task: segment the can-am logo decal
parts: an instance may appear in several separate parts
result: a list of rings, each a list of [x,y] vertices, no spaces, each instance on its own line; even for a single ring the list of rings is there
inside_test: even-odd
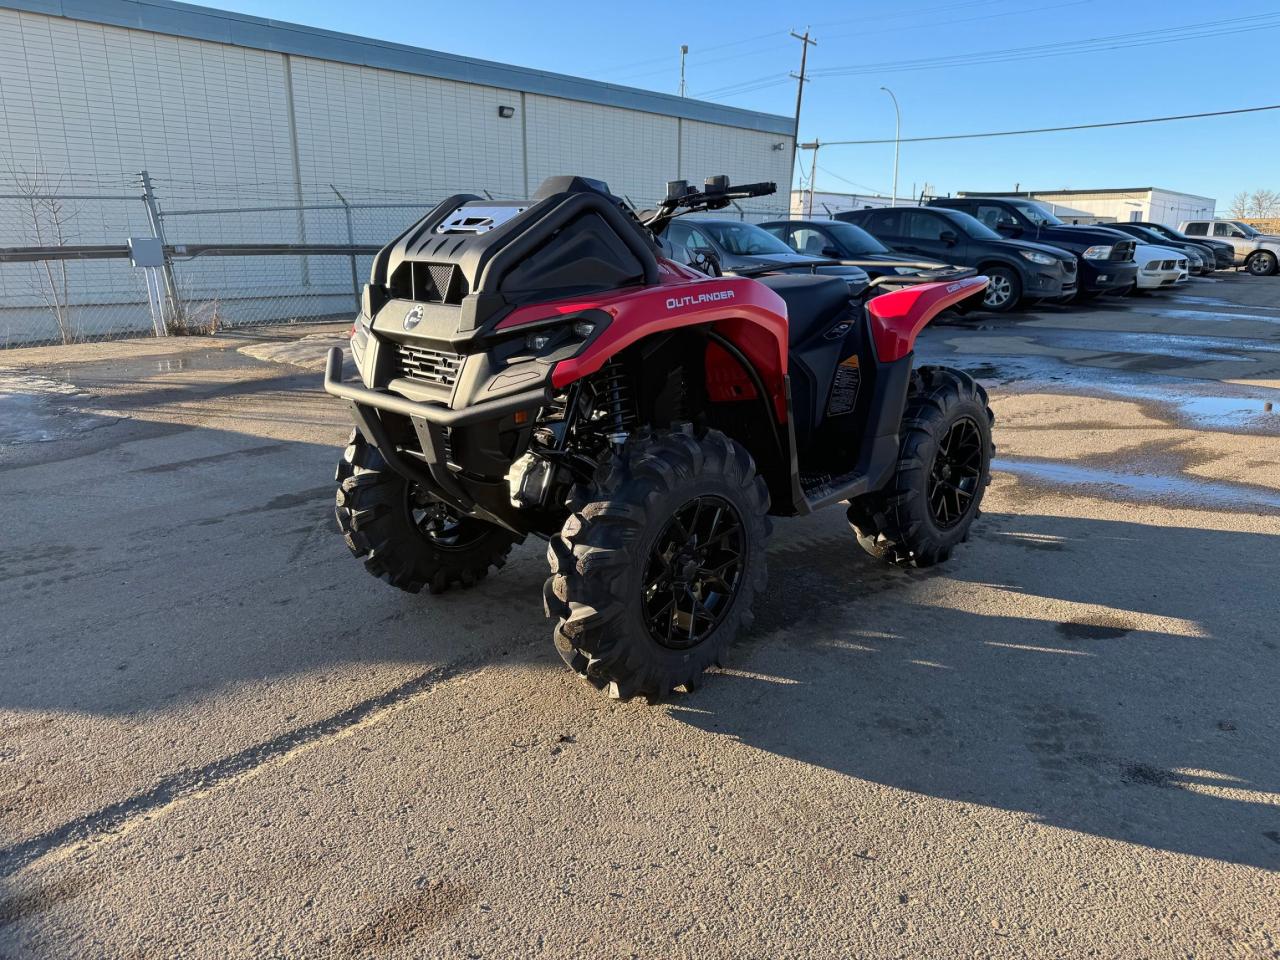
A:
[[[666,309],[673,310],[713,302],[733,299],[735,295],[734,290],[723,290],[709,293],[703,293],[675,298],[669,298],[666,302]]]
[[[424,316],[424,309],[422,305],[416,305],[409,310],[404,318],[402,327],[406,330],[412,330],[421,322]]]

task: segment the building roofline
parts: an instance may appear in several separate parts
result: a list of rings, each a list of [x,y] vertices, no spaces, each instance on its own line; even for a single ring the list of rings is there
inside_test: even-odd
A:
[[[682,97],[352,35],[171,0],[0,0],[0,8],[156,33],[425,76],[646,112],[794,137],[795,119]]]
[[[1177,194],[1205,200],[1214,200],[1215,198],[1187,193],[1182,191],[1159,187],[1145,186],[1141,187],[1085,189],[1029,190],[1011,191],[957,191],[955,196],[964,197],[1023,197],[1032,198],[1038,195],[1070,196],[1075,195],[1106,195],[1110,194],[1121,195],[1140,193],[1160,192]]]

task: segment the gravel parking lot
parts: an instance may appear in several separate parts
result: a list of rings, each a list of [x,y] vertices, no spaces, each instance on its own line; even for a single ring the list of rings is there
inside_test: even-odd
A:
[[[345,409],[319,392],[319,359],[334,327],[0,352],[0,928],[2,957],[1280,957],[1280,590],[1280,280],[1227,275],[1164,296],[995,318],[975,314],[927,329],[919,355],[972,370],[992,391],[999,467],[974,536],[945,566],[918,572],[882,568],[861,552],[838,509],[774,525],[770,587],[731,668],[661,705],[608,702],[567,672],[552,648],[540,601],[545,545],[531,540],[475,591],[405,596],[366,576],[333,530],[332,466],[348,431]]]

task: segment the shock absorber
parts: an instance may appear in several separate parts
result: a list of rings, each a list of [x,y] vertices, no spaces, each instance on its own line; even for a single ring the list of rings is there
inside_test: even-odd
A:
[[[625,442],[636,421],[636,417],[631,384],[622,363],[617,359],[613,359],[601,369],[601,387],[606,410],[608,429],[607,439],[617,447]]]

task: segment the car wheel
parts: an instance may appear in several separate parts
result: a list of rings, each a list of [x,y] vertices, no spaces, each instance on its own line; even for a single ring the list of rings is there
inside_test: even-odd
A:
[[[1246,264],[1247,271],[1254,276],[1270,276],[1276,273],[1278,265],[1276,255],[1268,251],[1257,251],[1250,256]]]
[[[1022,286],[1020,278],[1015,271],[1006,267],[995,266],[982,270],[988,278],[988,283],[983,300],[983,305],[988,309],[995,312],[1007,312],[1017,307],[1022,297]]]

